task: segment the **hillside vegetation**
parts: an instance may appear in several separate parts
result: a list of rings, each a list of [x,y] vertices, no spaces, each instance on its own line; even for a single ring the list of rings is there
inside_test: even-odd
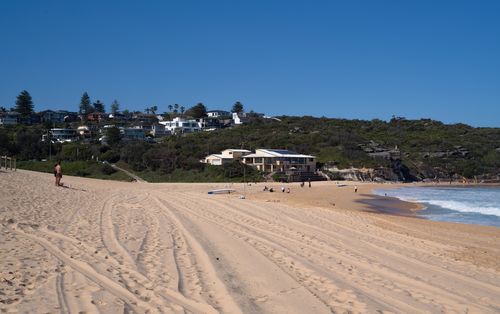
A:
[[[96,158],[114,163],[119,161],[133,171],[147,175],[157,181],[208,181],[241,180],[244,172],[253,181],[259,180],[263,177],[253,169],[236,164],[219,167],[210,167],[198,162],[206,155],[219,152],[227,148],[243,148],[251,150],[258,148],[275,148],[288,149],[317,156],[319,169],[369,168],[377,170],[376,175],[383,179],[412,181],[428,178],[474,178],[497,181],[500,171],[500,128],[476,128],[463,124],[446,125],[440,122],[427,119],[417,120],[395,118],[388,122],[377,120],[368,121],[307,117],[293,117],[283,116],[278,119],[258,119],[251,124],[213,131],[166,137],[159,143],[133,142],[120,142],[108,147],[95,142],[65,144],[51,148],[54,155],[63,160],[75,161]],[[0,154],[12,154],[23,160],[47,158],[47,147],[38,141],[29,146],[26,142],[35,139],[42,130],[29,130],[17,128],[12,130],[0,129]]]

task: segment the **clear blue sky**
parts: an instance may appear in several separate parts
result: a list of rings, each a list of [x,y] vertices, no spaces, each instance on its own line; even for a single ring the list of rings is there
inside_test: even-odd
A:
[[[100,99],[108,108],[113,99],[118,99],[122,109],[140,110],[156,104],[163,113],[169,104],[179,103],[187,108],[201,101],[210,109],[228,109],[239,99],[247,109],[274,115],[305,115],[367,119],[377,118],[389,119],[393,114],[410,118],[434,118],[448,123],[463,122],[476,126],[500,126],[500,1],[216,1],[43,1],[1,0],[0,5],[0,106],[11,108],[20,90],[27,89],[33,97],[36,111],[49,108],[76,110],[82,93],[87,90],[92,100]]]

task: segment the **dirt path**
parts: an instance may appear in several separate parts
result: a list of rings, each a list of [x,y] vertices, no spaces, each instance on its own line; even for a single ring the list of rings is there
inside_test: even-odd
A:
[[[133,179],[138,182],[147,182],[138,176],[120,167],[115,164],[110,164],[112,167],[118,170],[123,172]]]

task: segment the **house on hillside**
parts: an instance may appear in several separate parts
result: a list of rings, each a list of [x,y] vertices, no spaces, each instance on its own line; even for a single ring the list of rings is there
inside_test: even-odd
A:
[[[177,117],[170,121],[160,121],[159,123],[164,125],[166,130],[172,133],[173,134],[200,132],[202,129],[199,124],[196,120],[186,120],[179,117]]]
[[[123,140],[145,140],[146,136],[145,137],[145,132],[142,128],[138,127],[133,127],[135,128],[120,128],[120,132]]]
[[[263,172],[273,172],[278,171],[283,172],[291,170],[299,171],[312,172],[316,170],[316,156],[301,154],[289,150],[281,149],[256,149],[255,153],[246,155],[242,157],[242,162],[247,165],[254,167]]]
[[[0,113],[0,125],[17,125],[19,122],[20,114],[17,112],[12,111],[8,112],[4,112]]]
[[[88,114],[87,115],[87,120],[90,121],[94,121],[98,122],[107,120],[109,116],[110,115],[105,113],[99,112],[93,112]]]
[[[247,112],[239,113],[233,112],[232,115],[233,125],[238,125],[250,123],[258,119],[266,118],[266,117],[263,113],[259,113],[251,111],[252,112]]]
[[[205,118],[200,118],[195,120],[197,121],[199,126],[205,131],[211,131],[217,129],[224,128],[231,125],[231,120],[227,121],[223,119],[207,117]]]
[[[250,150],[240,149],[227,149],[223,151],[222,150],[221,154],[213,154],[208,156],[204,158],[201,162],[206,163],[212,165],[222,165],[233,161],[237,161],[241,160],[242,157],[252,152],[248,151]]]
[[[79,136],[76,129],[66,128],[53,128],[50,130],[51,140],[53,141],[57,141],[62,143],[67,142],[77,141],[79,138]]]
[[[46,110],[38,113],[39,116],[41,120],[41,122],[48,123],[56,123],[58,124],[66,122],[73,122],[78,121],[79,117],[78,118],[78,113],[74,112],[70,112],[65,110],[59,110],[55,111],[51,110]]]
[[[167,129],[166,131],[165,125],[161,124],[157,123],[159,124],[153,124],[150,133],[152,135],[156,138],[160,138],[165,136],[170,135],[170,133]]]
[[[158,118],[157,115],[153,114],[151,114],[137,113],[133,115],[132,119],[136,122],[151,124],[156,123],[158,122]]]
[[[222,110],[209,110],[211,111],[207,111],[207,117],[214,118],[216,118],[230,116],[231,114],[230,112]]]
[[[239,125],[243,124],[248,123],[248,119],[249,120],[246,114],[244,113],[238,113],[234,112],[233,114],[232,112],[232,118],[233,122],[235,125]]]

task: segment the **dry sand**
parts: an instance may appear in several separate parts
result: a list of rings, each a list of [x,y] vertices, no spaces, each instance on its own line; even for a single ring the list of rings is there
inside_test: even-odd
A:
[[[122,183],[71,177],[62,178],[68,188],[55,188],[52,175],[25,171],[10,172],[2,171],[0,175],[0,306],[1,312],[74,313],[158,312],[177,313],[338,313],[351,312],[360,313],[391,312],[406,313],[443,312],[500,313],[500,228],[440,223],[411,217],[412,204],[395,204],[404,208],[395,215],[382,214],[374,208],[358,201],[373,199],[369,194],[374,185],[360,185],[356,194],[351,186],[338,188],[332,182],[314,183],[312,188],[289,185],[291,194],[262,192],[265,183],[250,186],[218,184],[168,184]],[[237,189],[238,195],[207,195],[208,189],[230,187]],[[247,199],[237,198],[244,190]]]

